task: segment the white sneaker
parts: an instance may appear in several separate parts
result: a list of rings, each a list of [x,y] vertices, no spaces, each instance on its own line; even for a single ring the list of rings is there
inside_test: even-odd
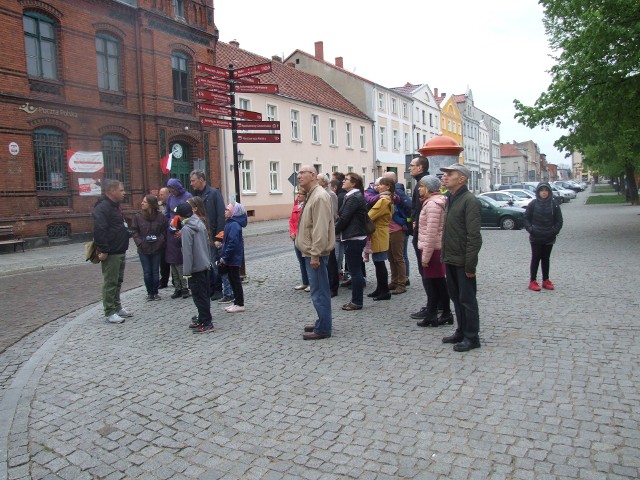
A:
[[[310,286],[308,286],[303,290],[306,292],[310,292]]]
[[[243,312],[245,311],[245,307],[244,306],[240,306],[233,304],[235,305],[231,305],[225,308],[225,311],[228,313],[234,313]]]
[[[110,323],[117,323],[117,324],[125,322],[125,319],[121,317],[118,313],[115,313],[110,316],[106,317],[106,321]]]
[[[133,317],[133,312],[123,307],[116,313],[121,317]]]
[[[301,284],[296,286],[295,285],[294,290],[303,290],[310,287],[306,286],[308,285]]]

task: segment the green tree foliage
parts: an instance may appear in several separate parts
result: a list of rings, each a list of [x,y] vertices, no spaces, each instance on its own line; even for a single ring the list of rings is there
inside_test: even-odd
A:
[[[514,99],[517,121],[530,127],[554,125],[568,131],[553,144],[561,150],[583,152],[586,165],[608,175],[625,175],[629,182],[632,203],[639,204],[634,172],[640,163],[640,0],[539,0],[544,9],[544,24],[556,64],[551,68],[552,81],[546,92],[542,93],[533,106],[527,106]]]

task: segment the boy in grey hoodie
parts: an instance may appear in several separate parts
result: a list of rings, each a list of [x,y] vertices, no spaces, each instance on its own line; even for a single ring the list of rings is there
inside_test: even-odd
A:
[[[190,326],[196,334],[213,332],[212,316],[210,310],[209,281],[209,271],[211,267],[209,251],[209,239],[206,227],[200,219],[194,215],[190,203],[185,202],[179,204],[175,209],[175,213],[179,216],[183,224],[181,237],[183,261],[183,277],[188,280],[194,303],[198,311],[198,315]]]

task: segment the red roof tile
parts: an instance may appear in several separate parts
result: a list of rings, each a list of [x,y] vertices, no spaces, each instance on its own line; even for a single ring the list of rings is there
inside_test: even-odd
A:
[[[525,155],[513,144],[505,143],[507,144],[501,144],[500,147],[500,156],[503,157],[521,157]]]

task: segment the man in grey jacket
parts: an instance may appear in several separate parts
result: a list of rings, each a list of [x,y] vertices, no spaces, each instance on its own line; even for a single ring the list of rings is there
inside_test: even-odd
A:
[[[479,335],[479,314],[477,301],[476,268],[482,241],[480,230],[481,224],[481,205],[473,193],[468,190],[467,184],[471,172],[463,165],[458,163],[439,169],[444,172],[442,183],[449,191],[445,215],[442,244],[442,259],[445,264],[447,287],[454,305],[457,321],[457,328],[454,334],[442,339],[443,343],[454,343],[454,351],[463,352],[480,347]]]

